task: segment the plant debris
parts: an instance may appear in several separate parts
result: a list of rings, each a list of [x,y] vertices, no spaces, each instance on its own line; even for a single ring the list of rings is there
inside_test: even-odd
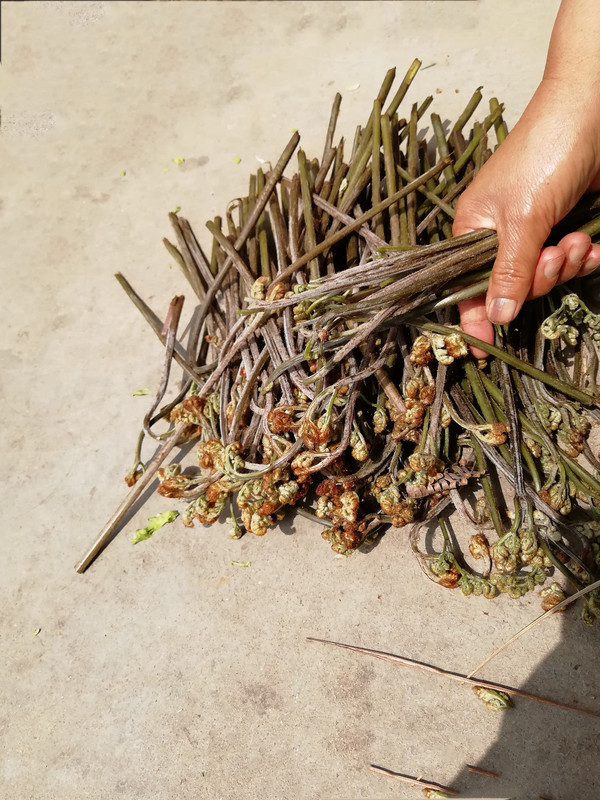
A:
[[[459,792],[451,788],[443,786],[439,784],[426,781],[421,778],[416,778],[400,773],[398,773],[383,767],[372,764],[368,766],[371,772],[394,778],[421,788],[424,796],[428,798],[446,798],[452,796],[458,796]]]
[[[479,768],[472,765],[466,765],[469,772],[494,779],[499,779],[499,774]]]
[[[490,689],[479,685],[473,687],[473,692],[489,709],[494,711],[505,710],[513,708],[513,704],[507,692]]]
[[[132,539],[132,544],[136,544],[151,537],[157,531],[167,524],[172,522],[179,516],[179,512],[174,510],[170,510],[149,518],[148,521],[149,524],[144,528],[140,528],[136,530]]]
[[[287,513],[300,513],[322,523],[322,536],[336,553],[347,555],[372,542],[388,527],[408,529],[411,547],[428,579],[473,595],[518,597],[540,585],[557,570],[574,591],[594,583],[600,570],[600,464],[589,443],[590,432],[599,419],[600,318],[591,307],[595,277],[576,280],[529,304],[510,327],[496,328],[496,342],[489,346],[459,330],[456,303],[486,291],[498,244],[496,232],[483,230],[452,238],[453,211],[459,196],[507,134],[502,105],[493,97],[483,119],[466,128],[483,96],[478,88],[448,133],[437,113],[430,114],[431,140],[421,134],[432,96],[400,118],[398,109],[421,64],[416,59],[389,101],[396,70],[388,71],[365,125],[358,127],[352,141],[333,139],[342,96],[335,96],[321,159],[307,156],[295,132],[275,167],[250,175],[247,195],[230,202],[223,217],[206,222],[214,241],[206,254],[185,219],[170,213],[176,243],[163,243],[188,280],[197,301],[184,343],[168,320],[165,326],[121,274],[117,279],[166,348],[166,363],[180,365],[184,374],[176,400],[159,407],[168,385],[168,371],[138,440],[133,468],[126,476],[131,492],[76,568],[83,572],[158,471],[161,496],[184,499],[183,525],[212,524],[229,511],[235,539],[246,531],[262,536]],[[551,241],[573,229],[600,235],[600,196],[589,195],[553,230]],[[197,467],[161,466],[174,446],[197,441]],[[593,590],[585,595],[583,615],[587,623],[600,614],[600,594]],[[145,435],[162,443],[148,464],[140,455]],[[472,531],[460,542],[451,523],[453,508]],[[470,356],[468,344],[491,354],[483,364]],[[297,170],[283,176],[297,150]],[[159,422],[167,420],[168,431],[155,433]]]

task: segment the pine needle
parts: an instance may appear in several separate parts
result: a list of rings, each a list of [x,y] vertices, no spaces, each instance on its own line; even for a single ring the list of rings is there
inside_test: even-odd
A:
[[[482,662],[471,671],[467,677],[471,678],[474,674],[478,672],[508,646],[543,620],[547,618],[551,615],[561,610],[582,596],[600,587],[600,580],[585,587],[574,594],[566,598],[532,621],[494,651]]]

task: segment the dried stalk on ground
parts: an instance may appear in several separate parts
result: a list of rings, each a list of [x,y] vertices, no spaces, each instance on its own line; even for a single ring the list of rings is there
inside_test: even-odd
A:
[[[385,652],[307,636],[308,640],[346,649],[359,653],[368,655],[397,664],[413,668],[469,685],[474,689],[479,688],[497,693],[503,693],[542,703],[566,710],[573,711],[600,719],[600,713],[566,704],[526,692],[516,688],[493,682],[476,679],[404,657]]]

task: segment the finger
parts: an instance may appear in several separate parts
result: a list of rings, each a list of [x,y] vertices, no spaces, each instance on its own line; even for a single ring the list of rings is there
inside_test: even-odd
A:
[[[569,234],[562,238],[558,245],[565,254],[565,262],[562,267],[557,281],[559,283],[563,283],[569,280],[579,273],[585,262],[591,247],[591,240],[588,234],[576,231]]]
[[[543,249],[538,259],[533,280],[528,298],[531,299],[547,294],[556,284],[566,259],[566,254],[559,246],[550,246]]]
[[[464,332],[489,343],[493,343],[494,339],[493,325],[489,322],[485,308],[485,298],[483,295],[478,297],[463,301],[458,304],[461,321],[461,326]],[[474,357],[479,358],[483,358],[487,357],[488,353],[480,348],[470,345],[470,349]]]
[[[549,232],[549,228],[531,215],[529,217],[517,219],[498,226],[498,254],[493,268],[487,293],[486,308],[488,319],[494,324],[507,324],[514,319],[531,289],[542,246]]]
[[[590,249],[582,266],[578,274],[579,276],[584,277],[595,271],[600,265],[600,244],[593,244]]]
[[[528,299],[538,297],[546,294],[556,285],[567,281],[578,275],[582,277],[594,271],[600,264],[600,245],[590,245],[590,236],[581,232],[573,232],[564,237],[557,245],[544,248],[539,257],[531,290]]]

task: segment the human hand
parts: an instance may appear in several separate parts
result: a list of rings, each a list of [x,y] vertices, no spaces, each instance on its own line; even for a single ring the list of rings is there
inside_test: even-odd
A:
[[[464,331],[487,342],[493,343],[493,323],[506,324],[515,317],[525,300],[545,294],[556,285],[579,275],[587,275],[600,265],[600,245],[592,244],[589,235],[579,232],[568,233],[556,246],[542,247],[552,227],[570,211],[585,191],[600,189],[600,116],[597,86],[585,86],[575,91],[570,81],[548,78],[543,80],[522,117],[502,145],[483,167],[457,203],[453,234],[460,235],[479,228],[495,229],[498,234],[499,246],[486,297],[480,297],[458,304]],[[484,351],[472,347],[475,356],[484,356]]]

